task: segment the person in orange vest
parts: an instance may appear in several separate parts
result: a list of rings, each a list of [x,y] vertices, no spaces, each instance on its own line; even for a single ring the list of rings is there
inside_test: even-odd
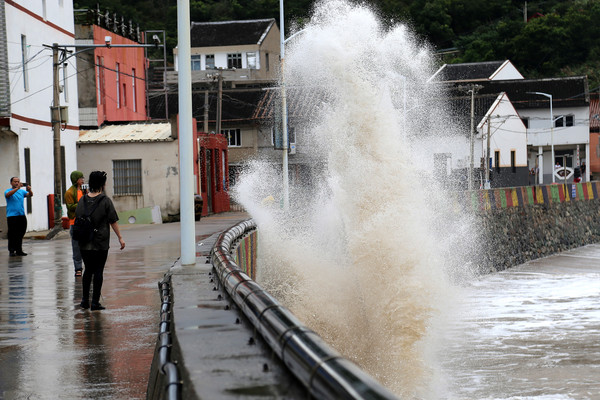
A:
[[[67,215],[70,221],[70,232],[72,247],[73,259],[76,277],[82,277],[83,263],[78,241],[73,239],[73,227],[75,216],[75,212],[79,199],[87,192],[81,187],[85,184],[85,179],[82,172],[75,170],[70,175],[72,186],[65,192],[65,201],[67,208]]]

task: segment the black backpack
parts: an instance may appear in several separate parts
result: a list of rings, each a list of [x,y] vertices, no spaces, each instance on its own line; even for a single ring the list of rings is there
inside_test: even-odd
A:
[[[74,221],[72,235],[73,239],[78,241],[80,245],[91,242],[94,237],[94,235],[97,230],[94,226],[91,220],[91,216],[103,198],[101,198],[94,204],[89,214],[87,211],[87,202],[83,198],[83,204],[84,208],[82,216],[77,216]]]

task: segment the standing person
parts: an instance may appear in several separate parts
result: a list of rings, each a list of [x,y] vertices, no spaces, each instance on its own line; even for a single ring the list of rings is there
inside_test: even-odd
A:
[[[28,254],[22,251],[22,241],[27,228],[27,220],[24,208],[24,198],[33,196],[30,184],[25,184],[27,190],[22,190],[23,185],[18,177],[12,177],[10,180],[11,188],[6,190],[4,194],[6,199],[7,206],[6,211],[8,230],[8,247],[10,256],[25,256]]]
[[[110,240],[110,225],[119,239],[121,250],[125,247],[125,243],[121,235],[118,224],[118,217],[111,199],[104,194],[104,190],[107,178],[105,171],[93,171],[89,177],[89,193],[82,197],[77,206],[75,214],[77,218],[87,212],[95,229],[94,238],[89,242],[79,244],[85,268],[82,279],[83,293],[80,305],[82,309],[101,310],[106,309],[100,303],[101,290],[103,281],[103,271],[107,258]],[[93,277],[93,291],[91,305],[89,299],[89,294]]]
[[[73,171],[70,175],[72,186],[65,192],[65,201],[67,208],[67,215],[70,221],[70,232],[72,247],[73,259],[75,271],[75,276],[78,277],[82,276],[83,264],[78,241],[73,239],[73,227],[75,216],[75,212],[79,199],[85,194],[81,187],[84,184],[85,180],[82,172],[78,171]]]

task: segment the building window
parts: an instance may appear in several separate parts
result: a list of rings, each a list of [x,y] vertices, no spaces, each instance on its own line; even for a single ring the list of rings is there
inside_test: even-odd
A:
[[[193,71],[197,71],[201,70],[201,55],[191,55],[191,68]]]
[[[560,116],[556,117],[555,122],[555,127],[567,127],[574,126],[574,116],[572,115],[567,115],[565,116]]]
[[[137,112],[137,102],[136,95],[137,97],[136,88],[136,70],[134,69],[132,69],[132,103],[133,111],[136,112]]]
[[[242,67],[242,54],[240,53],[233,53],[227,55],[227,68],[230,69],[236,68],[237,69],[241,69]]]
[[[495,156],[494,160],[495,168],[496,172],[500,173],[500,151],[495,151]]]
[[[142,178],[141,159],[133,159],[131,160],[113,160],[114,196],[130,195],[142,195]]]
[[[215,69],[215,58],[214,54],[207,54],[205,57],[206,70],[207,69]]]
[[[527,130],[528,128],[529,130],[529,119],[528,117],[525,117],[521,118],[521,119],[523,123]]]
[[[265,66],[266,71],[269,71],[270,70],[269,53],[265,53],[265,57],[266,67]]]
[[[248,52],[247,54],[246,52],[247,60],[247,68],[250,69],[257,69],[257,61],[256,52]]]
[[[516,152],[515,150],[511,150],[511,171],[512,173],[516,173]]]
[[[222,130],[221,133],[223,133],[227,139],[228,141],[228,146],[231,147],[240,147],[241,145],[241,133],[240,129],[231,129],[227,130]]]
[[[124,82],[122,85],[122,107],[127,107],[127,102],[126,89],[126,85]]]
[[[273,126],[271,130],[272,136],[272,144],[274,145],[278,145],[283,146],[283,139],[282,137],[283,133],[278,131],[282,130],[281,129],[277,129]],[[292,127],[288,126],[288,145],[291,144],[295,144],[296,142],[295,127]],[[279,135],[280,137],[276,137],[276,135]]]
[[[120,66],[119,63],[116,63],[115,71],[116,73],[116,90],[117,90],[116,94],[117,108],[121,108],[120,97],[121,97],[120,90],[120,74],[119,70]]]
[[[27,40],[25,35],[21,35],[21,41],[22,63],[22,71],[23,79],[24,91],[27,92],[29,91],[28,68],[27,64],[28,62],[27,58],[28,56],[28,51]]]
[[[434,153],[434,173],[439,177],[444,177],[449,175],[451,171],[451,153]]]

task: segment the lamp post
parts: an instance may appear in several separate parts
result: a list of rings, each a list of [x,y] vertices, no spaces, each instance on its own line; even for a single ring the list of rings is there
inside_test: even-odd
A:
[[[282,157],[283,198],[283,210],[289,210],[289,187],[288,164],[288,138],[286,92],[284,68],[285,50],[284,14],[284,7],[283,0],[280,0],[280,66],[281,74],[282,118],[282,132],[283,136]]]
[[[551,149],[552,157],[551,159],[552,183],[555,183],[554,164],[555,160],[554,147],[553,130],[554,126],[553,108],[553,98],[551,94],[540,92],[526,92],[529,94],[534,94],[544,96],[549,98],[550,104],[550,118],[551,128],[550,126],[551,134]]]

